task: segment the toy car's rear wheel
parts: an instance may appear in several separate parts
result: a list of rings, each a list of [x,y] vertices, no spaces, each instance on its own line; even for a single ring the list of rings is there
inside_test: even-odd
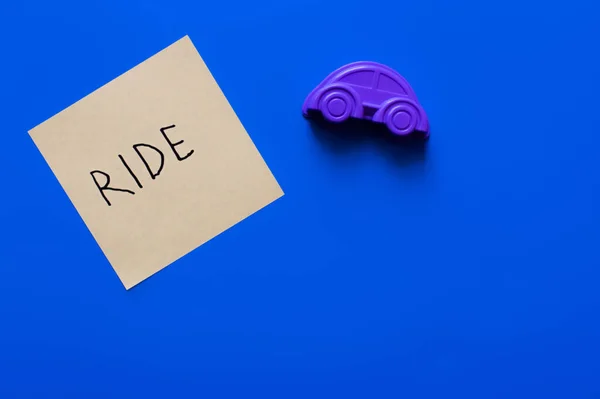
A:
[[[352,94],[340,88],[333,88],[321,93],[319,104],[319,109],[325,119],[331,122],[336,122],[338,123],[343,122],[350,118],[356,106],[356,102]]]
[[[405,101],[399,101],[389,107],[386,111],[383,117],[383,121],[391,132],[397,135],[408,135],[414,131],[419,121],[420,115],[419,111],[411,102]]]

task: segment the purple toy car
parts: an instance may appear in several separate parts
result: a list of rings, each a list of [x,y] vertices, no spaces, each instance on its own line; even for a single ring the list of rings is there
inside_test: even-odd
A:
[[[340,68],[332,73],[309,94],[303,106],[303,115],[308,118],[310,111],[319,111],[325,119],[331,122],[343,122],[350,118],[363,119],[385,124],[392,133],[399,135],[407,135],[413,132],[420,132],[429,137],[429,124],[428,119],[414,92],[406,80],[394,70],[384,65],[373,62],[360,61],[350,64]]]

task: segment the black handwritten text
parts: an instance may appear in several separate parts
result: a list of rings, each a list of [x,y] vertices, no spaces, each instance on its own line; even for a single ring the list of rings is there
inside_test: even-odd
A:
[[[155,180],[161,173],[165,165],[165,155],[158,147],[145,143],[137,143],[132,146],[133,151],[136,153],[152,180]],[[92,170],[90,174],[94,183],[98,190],[100,195],[108,206],[113,206],[107,195],[107,192],[124,193],[135,196],[135,192],[129,188],[121,188],[110,186],[111,182],[110,176],[107,172],[99,170]],[[175,156],[176,160],[179,162],[186,160],[195,152],[192,148],[183,156],[177,151],[176,147],[183,144],[185,140],[181,140],[173,142],[167,134],[167,130],[175,128],[175,125],[170,125],[159,129],[163,138]],[[119,154],[117,156],[131,177],[137,188],[142,189],[143,185],[138,177],[125,159],[123,155]],[[156,154],[160,160],[158,165],[151,165],[149,159],[157,159]],[[99,180],[97,176],[104,177]]]

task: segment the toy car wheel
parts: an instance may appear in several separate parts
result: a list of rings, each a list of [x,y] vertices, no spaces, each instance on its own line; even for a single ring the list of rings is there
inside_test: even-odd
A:
[[[325,119],[331,122],[343,122],[350,118],[356,105],[354,97],[348,92],[340,88],[335,88],[324,91],[320,97],[319,105],[319,109]]]
[[[415,129],[419,121],[420,115],[419,110],[414,105],[409,102],[403,101],[399,101],[388,108],[384,114],[383,121],[392,133],[403,136],[412,133]]]

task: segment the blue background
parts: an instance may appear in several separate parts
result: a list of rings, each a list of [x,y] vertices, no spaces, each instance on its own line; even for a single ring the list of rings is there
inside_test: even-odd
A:
[[[1,3],[0,114],[2,119],[0,285],[0,398],[184,398],[600,398],[600,178],[599,77],[600,3],[592,1],[347,0],[163,1],[12,1]],[[126,292],[28,135],[30,129],[185,35],[189,34],[287,195],[130,291]],[[375,60],[395,68],[411,82],[429,116],[433,134],[425,149],[400,144],[370,132],[328,130],[310,125],[299,113],[304,96],[332,70],[350,61]]]

